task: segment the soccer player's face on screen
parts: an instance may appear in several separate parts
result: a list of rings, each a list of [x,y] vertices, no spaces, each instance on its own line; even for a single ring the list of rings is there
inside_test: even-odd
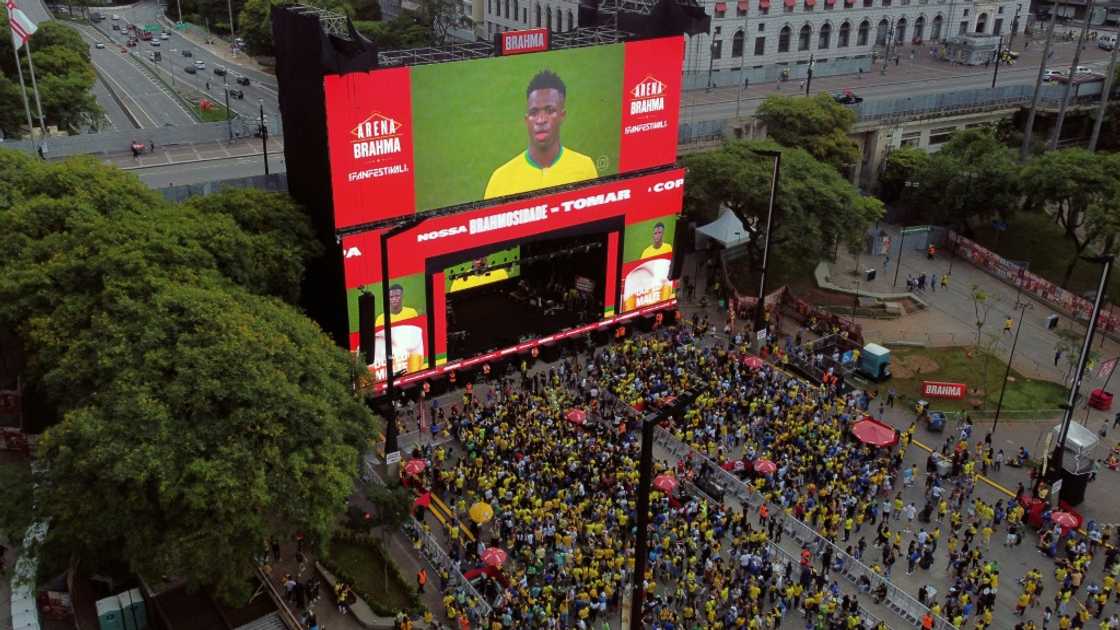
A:
[[[547,149],[559,143],[559,129],[566,115],[564,98],[557,89],[537,89],[529,94],[527,105],[526,123],[531,143],[542,149]]]
[[[389,293],[389,297],[390,309],[392,313],[398,313],[401,311],[403,302],[403,291],[396,289],[392,289]]]
[[[654,227],[652,235],[652,242],[655,247],[660,247],[663,241],[664,230],[663,226],[658,225]]]

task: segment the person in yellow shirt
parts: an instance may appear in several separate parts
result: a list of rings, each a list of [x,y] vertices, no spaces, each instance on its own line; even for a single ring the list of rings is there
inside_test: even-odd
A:
[[[598,173],[592,158],[563,146],[560,139],[560,129],[566,117],[566,86],[559,76],[549,70],[542,70],[533,77],[527,88],[527,109],[525,120],[528,136],[528,148],[493,171],[485,188],[484,198],[488,199],[597,178]]]
[[[393,284],[389,289],[390,322],[394,322],[401,321],[417,317],[419,313],[414,309],[403,305],[404,288],[399,284]],[[375,320],[375,327],[382,327],[385,323],[384,313],[380,313]]]
[[[641,259],[664,255],[672,252],[672,246],[664,241],[664,237],[665,227],[663,223],[659,222],[654,225],[652,236],[652,244],[644,249],[641,255]]]

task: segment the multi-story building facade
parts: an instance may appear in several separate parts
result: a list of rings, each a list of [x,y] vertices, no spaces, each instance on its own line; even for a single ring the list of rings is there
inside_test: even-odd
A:
[[[883,54],[889,46],[891,55],[927,54],[928,44],[963,34],[1006,35],[1026,24],[1027,0],[700,0],[712,19],[709,33],[686,37],[685,82],[688,87],[742,85],[746,82],[805,78],[811,61],[815,76],[871,71],[874,54]],[[501,31],[540,27],[562,32],[578,26],[578,0],[474,0],[482,15],[481,24],[476,18],[476,34],[488,38]]]
[[[890,46],[889,55],[928,54],[929,43],[964,34],[1006,35],[1026,23],[1026,0],[703,0],[712,20],[710,33],[691,37],[686,50],[686,80],[690,87],[704,87],[710,83],[717,86],[741,85],[746,81],[771,81],[787,76],[791,79],[805,78],[811,61],[815,76],[870,71],[874,53],[882,54]],[[1014,24],[1017,10],[1020,14],[1019,24]]]

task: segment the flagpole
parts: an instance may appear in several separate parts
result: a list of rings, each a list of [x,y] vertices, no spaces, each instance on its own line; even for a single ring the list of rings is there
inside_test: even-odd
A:
[[[32,139],[34,138],[34,128],[33,124],[23,76],[22,69],[18,53],[18,48],[13,46],[13,50],[17,64],[17,70],[27,119],[29,129]]]
[[[41,156],[45,158],[46,148],[47,127],[46,126],[39,93],[37,87],[37,83],[30,48],[30,38],[27,39],[26,45],[31,79],[39,116],[42,133],[43,134],[40,147],[41,151]]]

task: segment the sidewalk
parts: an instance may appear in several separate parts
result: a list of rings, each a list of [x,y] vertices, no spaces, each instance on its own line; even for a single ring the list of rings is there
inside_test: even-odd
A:
[[[245,137],[229,141],[191,143],[164,147],[156,146],[154,152],[142,154],[135,158],[129,150],[107,156],[103,161],[125,170],[133,170],[154,167],[193,163],[206,161],[258,156],[262,155],[261,139],[252,137]],[[270,136],[268,145],[269,155],[283,156],[283,138],[279,136]]]
[[[851,89],[858,95],[873,91],[878,92],[890,87],[911,84],[924,84],[930,81],[951,78],[991,77],[994,68],[990,66],[967,66],[955,64],[930,57],[928,44],[914,46],[901,46],[897,49],[900,56],[899,64],[889,63],[885,74],[881,74],[882,62],[877,63],[873,70],[860,75],[854,74],[814,77],[811,86],[813,93],[830,93]],[[797,95],[800,81],[796,79],[784,82],[753,83],[742,90],[737,87],[714,88],[710,91],[693,90],[683,93],[682,102],[687,106],[762,99],[773,94]],[[1044,43],[1042,39],[1032,40],[1028,48],[1024,49],[1025,37],[1021,34],[1017,37],[1014,48],[1021,54],[1014,64],[1000,66],[999,84],[1005,84],[1011,77],[1027,73],[1032,82],[1038,69]],[[1075,42],[1058,41],[1056,36],[1052,47],[1053,55],[1048,65],[1054,67],[1069,66],[1076,47]],[[1090,43],[1082,52],[1080,63],[1107,62],[1109,54]]]

